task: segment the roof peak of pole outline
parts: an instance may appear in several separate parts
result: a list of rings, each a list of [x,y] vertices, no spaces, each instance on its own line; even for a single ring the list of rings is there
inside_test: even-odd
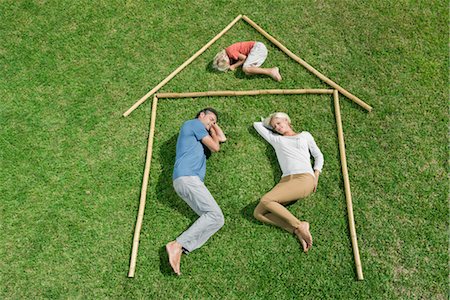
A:
[[[205,51],[216,41],[220,38],[241,19],[245,21],[287,55],[297,62],[324,82],[351,100],[365,109],[369,112],[372,110],[372,107],[337,84],[318,71],[302,59],[293,53],[287,48],[258,25],[245,15],[240,14],[218,34],[187,60],[156,86],[140,99],[122,115],[126,117],[151,96],[167,83],[193,61]]]

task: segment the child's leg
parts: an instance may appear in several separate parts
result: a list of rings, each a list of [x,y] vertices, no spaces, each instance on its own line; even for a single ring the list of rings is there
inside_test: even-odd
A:
[[[280,75],[278,67],[270,68],[250,67],[243,67],[243,70],[246,75],[253,75],[257,74],[266,75],[271,77],[275,80],[277,81],[281,81],[282,79],[281,75]]]
[[[264,44],[260,42],[256,42],[252,49],[248,55],[246,60],[243,65],[243,71],[248,75],[253,75],[257,74],[266,75],[271,77],[277,81],[281,81],[281,76],[277,67],[271,68],[261,68],[261,66],[267,58],[268,51]]]

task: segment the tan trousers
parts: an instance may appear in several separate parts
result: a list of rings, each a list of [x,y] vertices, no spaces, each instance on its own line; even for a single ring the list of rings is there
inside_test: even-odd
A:
[[[308,173],[299,174],[289,175],[281,178],[280,182],[269,192],[263,196],[254,211],[254,217],[262,222],[271,224],[282,228],[292,233],[300,224],[300,221],[285,208],[285,206],[309,195],[314,191],[314,176]]]

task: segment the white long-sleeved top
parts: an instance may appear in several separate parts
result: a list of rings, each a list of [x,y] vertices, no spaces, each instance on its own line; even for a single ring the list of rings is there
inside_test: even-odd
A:
[[[304,131],[294,136],[284,136],[274,133],[265,127],[264,127],[262,122],[254,122],[253,126],[260,135],[268,142],[272,145],[275,150],[282,173],[282,177],[293,174],[309,173],[314,176],[314,172],[310,160],[311,155],[314,157],[314,170],[321,172],[324,162],[323,155],[309,132]]]

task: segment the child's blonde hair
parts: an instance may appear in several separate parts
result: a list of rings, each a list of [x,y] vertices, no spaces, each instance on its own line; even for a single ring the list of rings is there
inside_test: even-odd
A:
[[[272,128],[271,122],[274,118],[278,118],[285,119],[287,120],[289,125],[291,124],[291,120],[289,116],[286,113],[282,112],[277,112],[268,116],[268,117],[263,120],[263,124],[265,127]]]
[[[226,53],[225,49],[223,49],[223,50],[216,54],[216,55],[213,60],[213,65],[212,63],[213,68],[219,71],[225,71],[229,69],[230,65],[230,61],[228,56]]]

